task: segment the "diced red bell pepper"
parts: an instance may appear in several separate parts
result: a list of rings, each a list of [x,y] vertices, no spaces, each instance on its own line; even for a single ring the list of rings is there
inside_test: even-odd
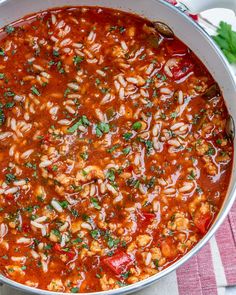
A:
[[[139,215],[140,215],[140,220],[139,225],[140,229],[146,228],[144,229],[146,229],[148,225],[152,223],[152,222],[156,216],[154,213],[149,212],[145,212],[141,211]]]
[[[142,212],[142,214],[143,218],[147,221],[151,221],[150,222],[155,218],[155,214],[150,212]]]
[[[126,170],[124,171],[128,172],[132,172],[134,169],[132,165],[130,165],[124,169]]]
[[[56,243],[55,245],[54,243],[53,250],[60,252],[62,251],[62,249],[60,245],[61,244]]]
[[[12,194],[7,194],[6,197],[7,200],[13,200],[14,199],[14,195]]]
[[[108,257],[103,260],[104,264],[108,266],[115,274],[119,275],[123,272],[126,271],[127,268],[132,261],[131,257],[127,254],[122,251],[120,251],[110,257]]]
[[[31,231],[31,228],[29,224],[23,224],[22,227],[22,231],[27,233]]]
[[[60,253],[61,254],[66,254],[69,259],[73,259],[75,255],[74,251],[70,250],[70,251],[65,250],[62,248],[61,248],[60,244],[56,243],[55,245],[54,243],[53,250]]]
[[[42,142],[47,144],[50,143],[51,136],[49,135],[51,134],[46,134],[43,138],[42,140],[44,141]]]
[[[194,66],[192,62],[189,60],[185,58],[182,59],[181,58],[177,65],[172,68],[171,70],[173,77],[174,80],[179,80],[184,77],[192,71]]]
[[[64,252],[66,251],[63,252],[67,255],[67,256],[69,259],[73,259],[75,256],[75,251],[74,253],[71,249],[71,251]]]
[[[177,39],[173,39],[175,40],[169,41],[168,42],[166,46],[167,49],[169,54],[172,56],[175,55],[182,55],[187,53],[188,52],[188,48],[184,43]]]
[[[155,214],[150,212],[141,212],[141,227],[145,227],[145,228],[154,220],[155,216]]]
[[[201,233],[204,234],[207,232],[207,229],[211,220],[211,216],[210,213],[202,214],[202,213],[198,211],[199,212],[196,212],[194,219],[194,223]]]

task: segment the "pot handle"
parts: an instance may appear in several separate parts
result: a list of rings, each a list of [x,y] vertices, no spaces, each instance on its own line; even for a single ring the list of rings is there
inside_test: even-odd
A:
[[[232,10],[236,13],[236,0],[180,0],[179,2],[185,6],[189,11],[192,14],[198,14],[206,10],[216,8],[224,8]]]

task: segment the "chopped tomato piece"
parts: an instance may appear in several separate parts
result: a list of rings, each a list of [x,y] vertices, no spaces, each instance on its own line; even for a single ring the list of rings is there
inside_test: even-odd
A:
[[[130,172],[132,172],[134,169],[132,165],[129,165],[125,170],[125,171]]]
[[[171,70],[173,77],[174,80],[178,80],[184,77],[192,71],[194,66],[192,62],[189,60],[185,58],[183,59],[181,59],[176,66],[174,66]]]
[[[204,234],[206,233],[208,226],[211,220],[211,216],[210,213],[202,214],[202,213],[198,211],[195,216],[194,219],[194,223],[201,233]]]
[[[141,228],[145,228],[154,220],[155,216],[155,214],[150,212],[141,212],[140,214],[141,218],[140,223]]]
[[[71,251],[65,252],[64,250],[64,252],[67,256],[69,259],[73,259],[75,256],[75,252]]]
[[[56,243],[55,245],[54,243],[53,250],[59,252],[61,254],[66,254],[69,259],[70,259],[74,258],[75,254],[74,251],[70,250],[69,251],[61,248],[60,244]]]
[[[142,218],[147,221],[151,221],[150,222],[155,218],[155,214],[154,213],[146,212],[142,212]]]
[[[125,271],[126,271],[127,268],[132,261],[131,257],[127,254],[122,251],[119,252],[110,257],[105,258],[103,261],[112,271],[118,275]]]
[[[55,245],[54,243],[53,250],[61,252],[60,251],[62,250],[60,244],[56,243]]]
[[[14,195],[12,194],[7,194],[6,197],[7,200],[13,200],[14,199]]]
[[[22,231],[25,232],[30,232],[31,230],[31,228],[29,224],[23,224],[22,227]]]
[[[180,40],[176,39],[172,41],[168,41],[168,42],[166,46],[167,49],[169,54],[172,56],[173,55],[182,55],[187,53],[188,52],[188,48],[184,43],[183,44]]]
[[[154,213],[148,212],[141,212],[141,217],[142,221],[144,221],[146,223],[151,223],[155,217],[156,215]]]
[[[51,135],[49,134],[45,134],[47,135],[43,136],[42,141],[43,139],[43,143],[47,144],[51,142]]]

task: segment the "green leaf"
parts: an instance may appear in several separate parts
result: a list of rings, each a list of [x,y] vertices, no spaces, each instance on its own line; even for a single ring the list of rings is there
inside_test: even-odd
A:
[[[111,153],[116,150],[116,149],[120,147],[120,144],[117,144],[115,145],[109,149],[107,149],[107,152]]]
[[[123,138],[128,141],[132,136],[133,134],[129,132],[128,132],[124,134],[123,133]]]
[[[58,57],[60,56],[59,52],[57,50],[53,50],[53,56]]]
[[[68,207],[69,203],[65,200],[60,202],[59,202],[62,208],[65,209]]]
[[[3,49],[1,47],[0,49],[0,56],[5,56],[5,53]]]
[[[109,169],[106,174],[106,178],[112,182],[116,181],[115,180],[115,173],[113,169]]]
[[[15,30],[15,28],[9,25],[4,28],[4,29],[7,34],[10,34],[14,32]]]
[[[218,45],[221,49],[228,60],[231,64],[234,63],[236,63],[236,32],[232,30],[232,26],[222,21],[222,23],[221,21],[217,30],[217,35],[212,37],[213,39]]]
[[[2,126],[5,121],[5,116],[3,111],[1,107],[0,108],[0,126]]]
[[[99,204],[97,199],[96,198],[92,198],[91,201],[91,202],[93,205],[95,209],[100,210],[101,208],[101,206]]]
[[[93,239],[98,239],[99,238],[101,234],[100,235],[100,230],[98,229],[94,229],[96,230],[91,230],[90,233]]]
[[[96,132],[96,134],[99,138],[100,137],[105,133],[109,133],[110,129],[110,127],[108,123],[101,122],[97,124],[95,128]]]
[[[109,236],[107,240],[107,244],[109,248],[112,248],[117,247],[118,243],[119,245],[120,240],[118,239],[112,238],[114,237]]]
[[[70,133],[74,133],[79,127],[80,126],[82,125],[85,126],[85,127],[90,125],[90,123],[86,116],[84,114],[76,123],[66,130]]]
[[[88,153],[86,152],[84,152],[80,154],[80,157],[84,160],[86,161],[88,158]]]
[[[40,96],[40,92],[39,91],[36,87],[37,86],[32,86],[31,89],[32,93],[38,96]]]
[[[130,153],[131,149],[131,147],[127,147],[122,150],[123,154],[128,155]]]
[[[9,184],[14,181],[16,180],[16,176],[14,174],[8,173],[10,174],[6,174],[5,179],[6,177],[6,183]]]
[[[16,104],[13,102],[8,102],[5,104],[5,108],[11,108]]]
[[[84,59],[84,57],[76,55],[75,57],[74,55],[73,61],[75,65],[77,65],[81,63]]]
[[[141,129],[142,125],[141,122],[136,122],[132,125],[132,129],[136,131],[140,129]]]

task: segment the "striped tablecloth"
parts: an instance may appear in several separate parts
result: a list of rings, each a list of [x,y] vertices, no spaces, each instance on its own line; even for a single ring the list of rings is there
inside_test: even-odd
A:
[[[236,203],[235,203],[227,218],[215,235],[205,247],[195,256],[175,272],[162,279],[152,286],[137,293],[134,295],[236,295]],[[204,13],[203,16],[216,25],[222,20],[229,22],[236,28],[236,18],[231,12],[217,9],[211,12]],[[25,295],[25,293],[18,291],[6,286],[0,287],[0,295]],[[214,28],[199,20],[200,22],[210,34],[214,34]],[[235,288],[230,289],[229,286],[235,286]]]

